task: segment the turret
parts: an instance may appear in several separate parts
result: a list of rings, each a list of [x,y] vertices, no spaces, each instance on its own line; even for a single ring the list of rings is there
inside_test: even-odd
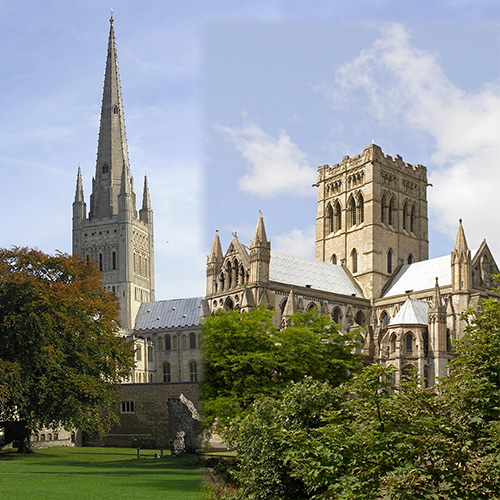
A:
[[[73,226],[80,221],[84,220],[86,216],[86,205],[84,200],[83,183],[82,179],[81,170],[79,166],[78,168],[77,179],[76,184],[75,197],[73,205]]]
[[[218,230],[216,230],[216,233],[210,254],[207,258],[207,268],[206,272],[207,278],[207,285],[206,290],[207,296],[218,292],[217,283],[217,276],[221,269],[223,261],[223,256]]]
[[[429,338],[432,348],[432,352],[434,360],[434,378],[446,376],[446,367],[448,360],[448,345],[446,308],[443,304],[437,276],[431,304],[428,311]]]
[[[141,210],[139,212],[139,216],[140,220],[147,224],[153,224],[153,212],[151,206],[147,177],[145,175],[144,180],[143,197]]]
[[[271,255],[270,248],[271,247],[270,243],[267,239],[262,212],[260,212],[258,222],[253,241],[251,242],[250,249],[250,283],[257,283],[264,284],[269,281],[269,271]]]
[[[451,254],[451,264],[452,286],[453,292],[466,292],[470,289],[472,282],[471,252],[468,247],[461,219],[459,221],[459,226],[454,249]]]

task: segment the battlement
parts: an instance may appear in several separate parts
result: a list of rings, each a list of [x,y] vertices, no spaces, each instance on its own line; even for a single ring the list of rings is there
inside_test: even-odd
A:
[[[393,157],[383,153],[382,149],[377,144],[370,144],[364,148],[363,153],[352,157],[344,156],[341,162],[333,165],[331,167],[327,164],[318,167],[318,183],[347,172],[361,168],[368,163],[375,162],[384,167],[397,170],[405,174],[420,180],[426,180],[427,169],[424,165],[406,163],[400,155]]]

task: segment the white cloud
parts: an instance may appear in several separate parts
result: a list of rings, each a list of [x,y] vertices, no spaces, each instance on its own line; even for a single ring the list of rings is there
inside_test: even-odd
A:
[[[288,232],[277,236],[272,240],[272,249],[285,253],[310,258],[314,258],[315,225],[311,225],[303,230],[295,228]]]
[[[360,99],[358,91],[368,97],[369,105],[364,107],[363,111],[372,115],[385,126],[404,128],[411,132],[429,134],[435,146],[429,166],[429,180],[435,186],[429,190],[429,205],[431,216],[441,231],[449,236],[455,236],[459,217],[463,218],[468,238],[472,245],[477,245],[485,236],[496,257],[500,259],[500,231],[491,225],[498,216],[498,194],[500,190],[500,169],[497,164],[500,153],[500,88],[498,82],[487,83],[480,89],[470,93],[459,88],[446,76],[434,54],[423,51],[414,46],[405,27],[398,24],[384,26],[382,36],[356,58],[339,68],[334,84],[325,89],[335,107],[349,106]]]
[[[245,123],[241,128],[234,128],[222,126],[217,127],[234,145],[249,165],[249,170],[239,181],[238,185],[241,190],[252,194],[268,198],[278,194],[289,193],[304,196],[311,196],[311,185],[316,181],[316,172],[308,163],[306,156],[292,140],[286,132],[282,130],[276,138],[263,131],[260,127],[253,123]]]

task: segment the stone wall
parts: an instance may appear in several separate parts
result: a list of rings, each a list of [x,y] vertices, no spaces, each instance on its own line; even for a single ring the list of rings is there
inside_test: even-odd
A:
[[[171,435],[169,421],[168,402],[169,398],[178,397],[182,394],[193,403],[199,411],[199,407],[198,383],[180,383],[121,384],[121,402],[116,408],[116,412],[120,420],[120,425],[113,427],[108,435],[103,438],[85,436],[84,446],[104,446],[154,448],[169,448],[171,439],[176,437]]]

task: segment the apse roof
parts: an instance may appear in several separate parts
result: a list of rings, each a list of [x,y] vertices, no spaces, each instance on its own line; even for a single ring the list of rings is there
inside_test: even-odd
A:
[[[192,298],[175,299],[153,302],[146,302],[141,304],[136,318],[135,330],[146,330],[190,326],[196,326],[200,324],[200,321],[203,316],[203,297],[194,297]]]
[[[347,271],[342,266],[297,256],[290,255],[279,252],[271,251],[270,274],[270,280],[281,283],[305,287],[309,286],[313,289],[326,291],[334,293],[359,297],[363,297],[363,294]]]
[[[428,325],[428,302],[413,299],[409,297],[405,302],[394,318],[390,321],[389,326],[400,325]]]

